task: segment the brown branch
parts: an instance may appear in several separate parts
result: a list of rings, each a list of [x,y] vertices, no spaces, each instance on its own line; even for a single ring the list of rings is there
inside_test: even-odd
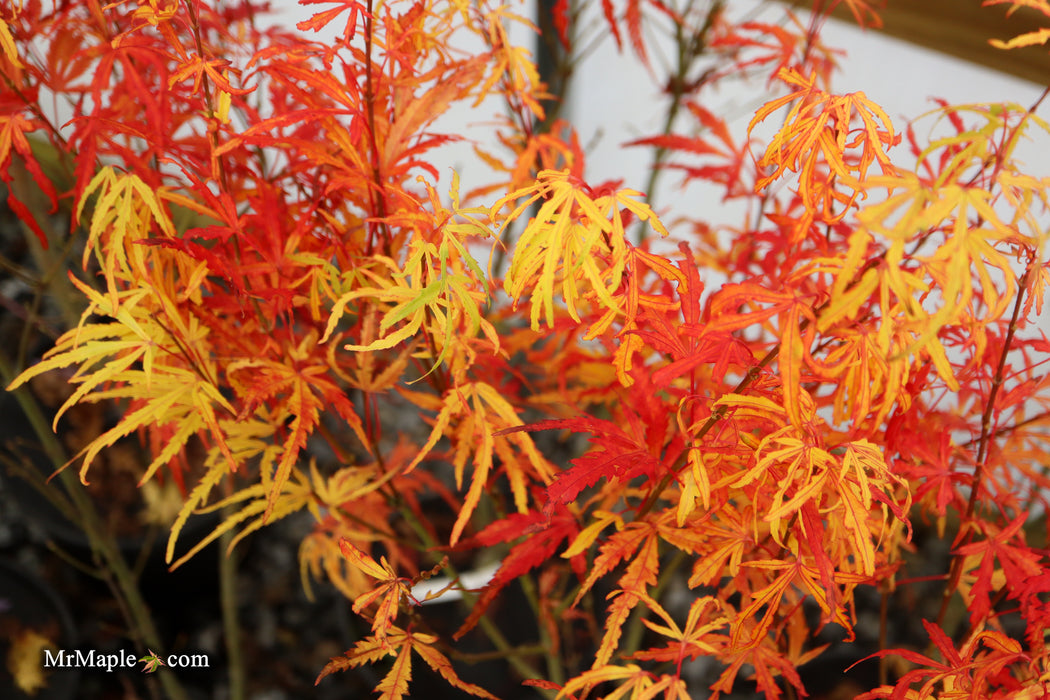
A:
[[[979,500],[990,443],[993,438],[992,423],[996,399],[1003,382],[1007,358],[1023,304],[1029,276],[1027,268],[1019,283],[1019,290],[1000,356],[996,372],[993,378],[982,417],[982,428],[969,500],[964,518],[960,524],[960,531],[956,539],[965,537],[968,542],[973,534],[971,523]],[[962,575],[962,568],[965,557],[956,555],[951,564],[948,583],[943,592],[941,605],[937,619],[937,625],[942,627],[952,595],[957,588]]]
[[[387,216],[384,179],[380,167],[378,142],[376,136],[376,122],[375,107],[376,97],[374,84],[373,45],[373,0],[367,0],[367,8],[365,16],[365,91],[366,113],[370,143],[370,162],[373,182],[368,194],[373,214],[378,214],[380,221],[378,226],[373,225],[369,229],[366,252],[367,257],[374,254],[375,232],[378,228],[383,238],[383,250],[385,255],[391,256],[389,235],[386,222]]]

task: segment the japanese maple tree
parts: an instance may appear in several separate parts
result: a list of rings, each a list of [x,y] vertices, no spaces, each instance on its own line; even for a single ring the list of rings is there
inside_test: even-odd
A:
[[[915,582],[913,530],[933,527],[950,545],[939,614],[924,620],[926,648],[891,648],[884,604],[876,657],[906,662],[865,697],[1041,697],[1050,690],[1050,560],[1031,524],[1047,508],[1048,341],[1037,328],[1050,273],[1045,249],[1049,179],[1027,170],[1019,151],[1028,134],[1050,131],[1036,104],[942,104],[925,119],[939,129],[899,123],[863,94],[833,91],[834,52],[820,41],[826,12],[843,3],[861,25],[878,27],[878,2],[831,0],[781,22],[741,18],[726,1],[600,0],[594,26],[583,2],[556,2],[552,38],[561,71],[570,71],[582,46],[601,34],[645,64],[666,98],[667,128],[623,146],[652,149],[655,165],[627,185],[594,179],[579,140],[509,26],[533,27],[515,8],[491,1],[300,0],[316,13],[293,31],[262,24],[263,7],[247,1],[55,2],[23,0],[0,9],[0,175],[23,167],[55,206],[66,201],[86,239],[81,272],[69,275],[88,307],[80,322],[8,388],[56,368],[72,368],[75,390],[65,405],[118,399],[124,417],[75,458],[85,483],[100,449],[135,434],[152,450],[144,482],[164,474],[183,486],[183,508],[170,532],[168,559],[175,567],[227,532],[237,541],[281,518],[307,510],[316,523],[299,550],[303,576],[331,580],[370,624],[370,634],[318,672],[318,678],[368,664],[381,668],[380,697],[402,698],[420,662],[472,696],[494,696],[457,672],[457,640],[477,626],[526,685],[554,697],[717,697],[749,682],[768,698],[806,694],[798,668],[823,653],[822,629],[853,640],[861,590],[888,599]],[[656,213],[646,199],[660,174],[715,187],[744,214],[734,226],[691,210]],[[777,89],[740,134],[702,98],[727,80]],[[451,637],[431,628],[416,584],[447,575],[470,609]],[[489,618],[490,606],[513,586],[524,592],[535,622],[533,645],[515,646]],[[458,175],[434,167],[433,149],[470,135],[490,180],[463,193]],[[1050,39],[1050,1],[986,0],[988,13],[1027,8],[1045,15],[1048,29],[1017,37],[988,37],[1004,50]],[[502,561],[489,583],[475,591],[462,584],[454,557],[490,550]],[[173,549],[189,517],[221,509],[228,517],[182,558]],[[46,143],[69,159],[73,186],[57,190],[37,161]],[[682,665],[702,657],[717,660],[721,672],[706,689],[687,682]],[[441,133],[438,119],[456,105],[478,116],[469,133]],[[670,27],[678,64],[653,63],[652,36]],[[36,214],[10,189],[8,203],[46,245]],[[203,469],[190,471],[186,451],[193,440],[207,448]],[[444,526],[425,509],[434,501],[453,513]]]

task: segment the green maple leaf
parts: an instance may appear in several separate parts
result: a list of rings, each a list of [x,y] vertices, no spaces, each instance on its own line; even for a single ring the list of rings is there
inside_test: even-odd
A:
[[[165,665],[163,661],[150,649],[149,654],[140,658],[139,661],[146,664],[143,670],[144,673],[151,673],[158,669],[157,668]]]

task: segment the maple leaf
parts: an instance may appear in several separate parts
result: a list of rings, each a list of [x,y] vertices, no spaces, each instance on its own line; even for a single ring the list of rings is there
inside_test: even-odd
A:
[[[324,668],[315,681],[316,686],[326,675],[376,661],[390,655],[395,657],[390,669],[377,685],[375,691],[379,693],[380,700],[399,700],[406,695],[412,677],[411,668],[411,656],[414,635],[397,628],[392,628],[386,638],[370,637],[358,642],[353,649],[340,658],[333,658]],[[437,639],[426,635],[430,639]]]
[[[650,66],[642,32],[643,17],[642,12],[643,0],[627,0],[623,18],[627,26],[627,34],[633,49],[644,66],[649,70]],[[670,18],[673,22],[682,23],[683,19],[673,8],[660,0],[649,0],[648,4]],[[603,13],[617,41],[617,46],[621,47],[622,42],[611,6],[606,7],[603,0]]]
[[[659,568],[659,540],[650,528],[643,539],[634,549],[635,554],[618,583],[620,587],[607,596],[612,601],[608,608],[604,634],[591,669],[597,669],[607,665],[617,647],[623,626],[631,612],[638,604],[649,598],[648,587],[656,584]],[[629,553],[625,551],[613,553],[612,548],[603,547],[600,557],[595,560],[596,572],[601,558],[605,558],[601,568],[607,570],[613,558],[624,559]],[[593,571],[587,582],[593,582],[595,578]],[[587,589],[587,583],[580,593]],[[610,539],[610,544],[615,540]]]
[[[53,427],[57,429],[58,421],[73,405],[83,401],[109,399],[130,399],[129,408],[118,423],[90,442],[76,457],[83,459],[80,471],[81,482],[86,483],[88,470],[101,450],[147,426],[177,426],[169,441],[146,468],[143,480],[151,478],[160,466],[171,460],[185,446],[192,436],[205,429],[212,435],[231,469],[237,467],[227,448],[223,430],[219,424],[218,414],[234,415],[233,407],[217,388],[215,362],[204,354],[208,331],[193,319],[182,319],[172,306],[158,310],[150,305],[153,296],[149,287],[104,294],[72,277],[72,283],[91,301],[82,319],[94,314],[115,319],[111,322],[88,324],[65,333],[42,361],[29,368],[11,383],[10,390],[45,372],[74,365],[79,366],[72,382],[78,386],[57,412]]]
[[[527,483],[533,475],[546,484],[553,480],[553,466],[540,454],[531,438],[518,431],[506,429],[523,425],[516,410],[490,383],[470,382],[450,389],[443,400],[432,430],[426,442],[405,470],[410,471],[423,461],[446,432],[454,444],[454,464],[457,489],[461,488],[467,459],[473,451],[474,474],[450,536],[450,543],[454,545],[458,540],[478,503],[488,481],[493,465],[494,454],[500,457],[511,486],[515,506],[522,515],[528,511]],[[454,419],[459,419],[457,427],[451,428]]]
[[[744,619],[755,619],[756,623],[751,630],[741,625],[736,627],[732,642],[734,647],[757,647],[765,637],[780,607],[781,601],[788,592],[797,577],[808,580],[804,574],[802,561],[796,560],[792,562],[764,560],[745,562],[742,566],[770,570],[781,570],[780,574],[764,588],[754,593],[747,605],[741,608],[740,617]],[[741,639],[745,632],[751,635],[746,639]],[[757,616],[764,608],[764,612],[761,618]]]
[[[544,200],[537,213],[519,236],[510,268],[504,280],[504,288],[516,303],[531,290],[531,327],[538,331],[541,316],[549,327],[554,325],[554,288],[559,282],[568,313],[576,322],[581,321],[577,306],[584,297],[581,285],[587,285],[604,309],[619,308],[612,294],[621,286],[627,258],[624,224],[621,208],[650,223],[662,236],[668,233],[649,206],[635,200],[639,193],[632,190],[621,190],[613,194],[592,198],[586,187],[567,171],[546,170],[539,173],[534,184],[509,194],[492,206],[493,221],[504,207],[526,197],[506,217],[507,222],[514,220],[540,199]]]
[[[570,546],[561,556],[565,558],[571,558],[586,551],[608,525],[614,524],[618,532],[624,529],[625,524],[623,519],[619,514],[600,510],[595,510],[592,514],[595,520],[580,531]]]
[[[490,546],[497,543],[508,542],[523,536],[524,540],[514,545],[502,560],[499,567],[478,598],[470,614],[454,635],[457,640],[475,626],[502,589],[517,578],[526,574],[551,560],[563,542],[576,536],[579,531],[577,520],[562,509],[550,516],[538,512],[514,513],[489,525],[474,537],[464,542],[464,546],[479,544]],[[583,555],[577,554],[572,557],[573,567],[581,576],[585,565]]]
[[[1039,575],[1042,571],[1040,554],[1023,544],[1023,532],[1020,536],[1021,543],[1010,541],[1018,539],[1019,530],[1029,517],[1029,513],[1022,513],[1005,527],[988,537],[957,548],[953,554],[979,561],[975,582],[969,590],[968,602],[971,624],[977,626],[991,614],[991,594],[998,586],[993,582],[1000,574],[1003,585],[1011,589],[1020,585],[1030,577]],[[998,560],[999,568],[994,565]]]
[[[878,29],[882,28],[882,20],[872,2],[868,0],[837,0],[831,3],[829,10],[833,9],[838,4],[846,4],[859,27]]]
[[[0,48],[7,59],[15,68],[23,68],[24,66],[18,56],[17,46],[6,19],[0,18]],[[1,163],[4,159],[0,158]]]
[[[30,174],[35,182],[50,200],[53,208],[57,206],[57,194],[51,181],[45,174],[32,150],[27,134],[36,130],[38,126],[20,114],[0,115],[0,179],[7,184],[7,201],[19,218],[29,226],[45,250],[49,245],[49,239],[38,222],[36,217],[16,195],[16,188],[12,188],[12,154],[16,153],[21,156],[23,166]],[[3,41],[7,27],[0,18],[0,47],[6,48]]]
[[[142,673],[154,673],[158,668],[166,665],[151,648],[146,655],[137,660],[145,664]]]
[[[902,361],[889,361],[880,350],[876,330],[858,325],[851,329],[837,329],[824,335],[835,340],[825,358],[807,358],[807,364],[816,374],[836,381],[833,421],[837,423],[849,422],[851,437],[872,436],[896,405],[899,398],[904,394],[909,374],[907,364]],[[858,290],[865,298],[878,283],[878,274],[873,271],[865,275],[873,285]]]
[[[999,49],[1007,50],[1037,45],[1043,45],[1050,41],[1050,28],[1045,28],[1021,34],[1014,37],[1006,41],[994,39],[989,39],[989,43],[993,46]]]
[[[465,98],[483,78],[481,59],[473,59],[450,67],[437,76],[434,85],[413,100],[405,102],[401,108],[397,108],[387,117],[390,121],[389,128],[377,141],[379,152],[379,166],[384,173],[394,174],[416,164],[431,170],[436,179],[438,174],[432,167],[418,159],[425,151],[446,141],[458,138],[453,136],[424,138],[423,129],[447,111],[452,103]]]
[[[923,624],[933,645],[940,654],[942,661],[937,661],[920,653],[905,649],[880,650],[867,658],[880,658],[891,655],[899,656],[914,666],[899,679],[895,687],[882,687],[859,696],[858,700],[872,700],[876,698],[890,698],[896,700],[907,698],[932,698],[936,689],[940,689],[940,693],[964,697],[993,697],[991,681],[1005,668],[1015,663],[1028,660],[1028,655],[1022,652],[1019,643],[998,631],[976,628],[959,650],[938,625],[923,619]],[[911,687],[920,680],[924,683],[917,692]]]
[[[875,550],[871,540],[881,541],[882,535],[886,530],[887,511],[910,529],[911,525],[906,515],[910,509],[911,495],[907,494],[902,504],[894,496],[905,483],[892,472],[878,447],[865,440],[845,444],[836,485],[840,501],[841,518],[847,530],[862,572],[868,575],[875,574]],[[884,514],[881,533],[873,533],[870,521],[870,514],[876,501],[882,506]]]
[[[661,693],[666,700],[690,700],[685,681],[678,677],[664,674],[658,676],[633,663],[625,666],[606,665],[583,672],[568,682],[559,691],[556,698],[575,698],[573,692],[588,691],[601,683],[619,683],[617,688],[604,697],[611,698],[626,697],[629,691],[631,700],[640,700],[658,697]]]
[[[497,352],[500,342],[492,324],[481,316],[480,307],[488,298],[489,290],[485,275],[464,244],[469,237],[492,235],[486,225],[477,219],[478,210],[460,208],[457,176],[453,176],[451,211],[440,207],[436,193],[430,188],[431,201],[437,210],[436,216],[442,222],[437,243],[416,238],[409,242],[407,258],[402,268],[393,260],[384,256],[375,256],[377,270],[363,269],[359,273],[376,285],[352,290],[340,296],[333,307],[322,342],[332,335],[348,304],[357,299],[369,299],[394,305],[382,317],[379,328],[385,335],[368,343],[350,343],[343,348],[357,352],[371,352],[393,347],[423,332],[440,342],[434,367],[440,364],[458,337],[471,337],[481,331]],[[457,222],[456,217],[466,220]]]
[[[816,318],[811,304],[792,291],[779,292],[771,291],[753,283],[723,285],[722,291],[711,303],[712,320],[707,326],[708,330],[735,331],[776,315],[780,318],[778,361],[783,393],[783,405],[792,424],[799,427],[809,420],[809,411],[804,410],[803,392],[801,388],[804,363],[814,339],[813,322]],[[737,310],[742,306],[752,306],[765,302],[771,306],[741,313]]]
[[[242,89],[234,88],[230,83],[227,75],[230,64],[228,60],[220,58],[205,59],[197,54],[187,58],[169,78],[169,87],[192,77],[193,81],[193,92],[200,92],[203,80],[206,76],[224,95],[247,95],[254,91],[254,88]]]
[[[256,518],[230,539],[227,551],[231,551],[243,539],[264,526],[308,507],[313,502],[314,492],[307,477],[298,470],[293,468],[276,496],[270,482],[269,473],[280,456],[280,447],[265,442],[273,433],[273,423],[260,420],[240,420],[223,426],[229,437],[228,450],[240,459],[258,458],[264,476],[260,482],[240,488],[230,496],[199,510],[205,512],[229,509],[230,513],[218,526],[171,565],[171,570],[179,567],[223,534],[232,530],[252,518]],[[206,502],[212,491],[228,472],[221,460],[216,459],[188,496],[172,528],[166,552],[166,561],[172,561],[177,536],[190,515]]]
[[[833,96],[816,87],[816,78],[813,73],[807,78],[788,67],[777,72],[780,79],[797,90],[793,93],[771,101],[758,110],[748,127],[748,133],[775,111],[788,104],[795,103],[786,118],[784,126],[771,141],[758,165],[771,167],[771,171],[756,183],[756,189],[765,188],[787,169],[799,174],[799,194],[809,209],[821,213],[825,220],[831,222],[840,220],[861,194],[861,183],[871,165],[876,162],[886,176],[897,172],[885,150],[900,140],[885,112],[860,92],[842,96]],[[831,171],[831,181],[825,181],[818,173],[823,164]],[[836,181],[853,191],[849,194],[838,192],[833,185]],[[847,162],[845,151],[858,148],[861,152]],[[855,116],[861,120],[862,127],[854,129],[851,125]],[[835,203],[843,205],[837,213],[833,211]]]
[[[713,700],[717,700],[725,693],[733,693],[736,677],[746,664],[753,669],[753,678],[759,692],[768,698],[780,698],[783,692],[781,685],[777,682],[776,676],[781,675],[801,695],[806,691],[796,669],[796,664],[786,657],[776,645],[764,639],[756,645],[733,651],[722,655],[723,662],[729,662],[719,678],[711,687]]]
[[[314,599],[309,577],[319,580],[326,579],[348,599],[352,601],[364,593],[374,589],[374,584],[361,569],[353,566],[343,553],[340,544],[345,538],[361,541],[362,533],[355,518],[359,517],[368,522],[385,522],[392,512],[380,496],[367,495],[344,502],[323,512],[315,513],[316,522],[313,529],[302,541],[298,553],[300,576],[307,598]],[[400,560],[391,566],[411,567],[413,563],[405,560],[397,548],[387,550],[391,557]],[[345,517],[349,513],[354,517]]]
[[[472,695],[490,700],[496,700],[495,696],[476,685],[468,683],[459,678],[448,659],[433,646],[438,640],[435,636],[391,626],[388,635],[383,639],[373,636],[360,641],[342,657],[334,658],[326,665],[315,681],[315,686],[325,677],[333,673],[376,662],[388,656],[396,657],[388,672],[376,687],[380,700],[398,700],[407,695],[412,674],[411,657],[413,651],[453,686]]]
[[[321,475],[315,460],[311,459],[310,468],[310,476],[316,498],[324,507],[335,508],[362,498],[380,489],[384,484],[393,479],[397,472],[392,470],[382,473],[377,465],[345,467],[326,477]]]
[[[665,149],[670,152],[698,156],[712,156],[715,164],[699,165],[674,162],[668,162],[662,167],[683,171],[686,181],[697,180],[724,185],[723,201],[735,197],[750,196],[752,190],[742,182],[745,167],[750,160],[747,156],[746,146],[732,136],[724,120],[695,101],[689,100],[684,103],[690,113],[699,123],[702,129],[699,136],[689,136],[670,134],[645,138],[627,142],[623,146],[647,145]],[[710,133],[715,139],[705,138]]]
[[[710,596],[704,596],[692,601],[684,626],[680,627],[667,611],[654,600],[650,599],[645,601],[647,608],[662,619],[665,624],[661,625],[643,618],[642,622],[655,633],[671,639],[666,647],[659,649],[651,649],[637,652],[631,657],[640,660],[671,661],[676,664],[676,676],[680,676],[682,663],[687,659],[695,659],[703,655],[716,655],[720,650],[725,637],[711,634],[727,625],[728,619],[723,615],[717,613],[718,601]],[[709,608],[715,608],[715,614],[707,614]]]
[[[552,8],[553,20],[557,35],[560,42],[565,51],[570,51],[569,31],[570,19],[569,3],[568,0],[556,0],[554,7]]]
[[[612,34],[618,49],[622,51],[623,42],[619,27],[615,15],[615,11],[612,0],[601,0],[602,12],[608,26]]]
[[[983,6],[992,6],[1006,4],[1012,5],[1007,10],[1007,16],[1011,15],[1020,8],[1028,7],[1039,11],[1050,18],[1050,2],[1047,0],[984,0]]]
[[[302,31],[311,30],[315,32],[319,32],[345,12],[349,15],[344,26],[342,37],[344,43],[349,43],[354,37],[357,30],[359,14],[364,22],[372,19],[362,4],[356,0],[300,0],[301,4],[305,6],[323,4],[336,4],[340,7],[331,8],[315,14],[308,20],[303,20],[297,23],[296,28]]]
[[[419,343],[410,342],[406,344],[397,354],[393,361],[385,362],[374,353],[359,353],[355,365],[350,371],[349,384],[366,393],[378,394],[395,387],[402,378]],[[363,345],[368,345],[378,339],[379,310],[373,307],[362,315],[359,339]]]
[[[484,14],[484,28],[473,30],[483,36],[492,49],[489,75],[482,82],[473,106],[479,106],[498,83],[508,88],[537,119],[542,120],[545,114],[539,98],[542,85],[535,62],[531,60],[529,51],[510,40],[509,30],[512,24],[538,35],[539,30],[534,23],[519,15],[510,12],[508,6],[504,5]]]
[[[724,576],[736,577],[740,570],[744,554],[754,546],[753,532],[751,524],[754,518],[753,507],[717,511],[709,521],[703,524],[702,531],[707,541],[703,557],[698,557],[693,566],[693,571],[687,583],[691,587],[715,585]]]
[[[1011,591],[1009,598],[1020,601],[1022,618],[1026,621],[1026,639],[1032,651],[1045,648],[1044,631],[1047,627],[1047,622],[1050,618],[1050,605],[1046,601],[1046,593],[1050,591],[1050,572],[1043,570],[1039,575],[1026,578],[1022,583]]]
[[[22,626],[16,623],[7,633],[9,637],[5,659],[5,670],[9,673],[16,690],[30,698],[48,687],[48,674],[43,663],[45,651],[49,653],[56,650],[56,642],[35,629]]]
[[[751,626],[737,625],[731,641],[734,647],[753,648],[761,644],[783,606],[793,606],[797,601],[797,587],[807,591],[821,607],[826,617],[848,630],[853,629],[845,611],[838,605],[832,605],[838,596],[831,583],[853,585],[869,581],[867,576],[842,572],[833,572],[833,581],[825,581],[821,571],[797,557],[793,561],[763,560],[744,562],[742,567],[781,572],[764,588],[754,593],[748,605],[740,609],[740,618],[755,621]]]
[[[497,700],[497,698],[479,686],[463,681],[455,672],[450,661],[432,645],[418,643],[413,645],[413,649],[427,664],[432,670],[437,672],[452,686],[477,697],[485,698],[489,700]]]
[[[625,143],[624,146],[651,146],[669,150],[679,151],[702,155],[712,154],[725,155],[721,150],[709,144],[704,139],[687,137],[673,133],[639,139]]]
[[[637,247],[629,248],[630,265],[626,280],[627,288],[621,295],[624,302],[624,327],[620,334],[621,344],[614,356],[618,379],[623,386],[632,387],[635,381],[631,374],[633,356],[645,345],[670,356],[672,362],[653,374],[653,383],[662,388],[669,386],[673,380],[712,358],[713,345],[720,345],[727,338],[716,333],[708,335],[701,321],[700,297],[704,289],[689,246],[683,242],[678,245],[683,257],[674,265]],[[645,278],[655,272],[660,282],[674,282],[677,286],[677,302],[644,293]],[[716,356],[724,360],[720,366],[730,361],[721,349]],[[613,315],[610,310],[600,324],[611,322]],[[601,324],[589,333],[605,329]]]
[[[265,359],[249,359],[230,362],[226,369],[231,383],[247,401],[241,417],[246,416],[263,403],[276,402],[280,412],[291,417],[288,436],[282,447],[282,455],[272,479],[271,494],[264,519],[268,518],[282,488],[308,439],[320,421],[320,412],[328,407],[344,418],[363,444],[369,444],[359,416],[342,389],[328,376],[329,368],[312,355],[317,344],[316,334],[308,333],[301,340],[298,347],[288,351],[282,362]]]
[[[774,24],[753,21],[749,21],[734,25],[728,24],[718,27],[710,42],[711,47],[716,49],[731,50],[736,54],[743,54],[731,67],[726,69],[726,74],[749,69],[754,66],[774,65],[769,72],[769,83],[773,82],[781,70],[789,67],[796,59],[798,47],[806,39],[800,31],[793,31],[788,28]],[[790,17],[792,24],[799,30],[798,22],[794,17]]]
[[[81,217],[85,206],[94,192],[99,192],[92,215],[88,238],[83,255],[83,263],[86,268],[89,255],[94,249],[105,274],[113,308],[117,307],[117,279],[134,276],[149,279],[150,275],[146,271],[146,248],[135,243],[149,238],[154,221],[165,236],[175,236],[175,231],[167,212],[163,210],[157,193],[135,174],[119,173],[110,165],[99,170],[80,196],[76,216]]]
[[[696,313],[686,312],[686,324],[692,324],[699,319],[699,297],[703,289],[690,253],[674,265],[663,257],[654,255],[639,247],[629,246],[624,289],[620,296],[623,309],[615,308],[607,310],[603,317],[589,329],[588,335],[596,336],[604,331],[623,313],[623,329],[620,334],[621,341],[613,356],[613,363],[618,380],[623,387],[632,387],[635,382],[632,372],[636,355],[643,350],[647,341],[655,348],[663,350],[667,347],[681,351],[676,358],[686,354],[685,346],[678,339],[680,330],[687,330],[667,320],[666,315],[675,312],[684,305]],[[678,286],[679,300],[675,301],[660,293],[646,293],[650,286],[645,281],[656,276],[655,284],[674,281]],[[646,321],[660,325],[661,329],[646,332],[642,327]],[[685,254],[689,250],[684,243],[679,246]]]
[[[871,185],[886,186],[892,191],[885,201],[867,207],[858,216],[864,230],[888,238],[890,243],[876,276],[864,275],[864,292],[878,290],[878,299],[898,299],[900,313],[885,314],[878,336],[880,350],[895,360],[911,355],[927,353],[941,378],[955,391],[959,386],[938,334],[947,326],[961,320],[973,298],[979,295],[993,319],[1005,313],[1008,300],[1016,294],[1017,282],[1007,257],[996,247],[1018,239],[1017,231],[1005,223],[995,211],[988,193],[977,188],[948,184],[933,189],[912,173],[901,173],[891,176],[870,178]],[[913,231],[944,231],[944,242],[929,255],[920,257],[927,280],[911,272],[908,248],[914,245]],[[856,269],[856,260],[868,243],[862,232],[851,238],[851,251],[832,292],[832,297],[849,286]],[[932,287],[937,289],[943,302],[932,313],[922,306]],[[1001,293],[992,278],[1005,272],[1005,293]],[[891,348],[890,339],[894,334],[902,341],[901,347]],[[983,223],[974,226],[969,222],[973,219]]]
[[[411,588],[409,579],[399,577],[387,561],[385,556],[378,562],[344,538],[339,543],[340,549],[349,562],[369,576],[378,580],[379,584],[372,590],[357,597],[352,606],[353,611],[360,614],[363,610],[374,602],[379,601],[372,623],[372,627],[377,639],[383,639],[397,616],[401,602],[411,596]]]
[[[653,536],[653,528],[648,523],[628,523],[624,528],[612,534],[600,545],[598,554],[591,565],[591,569],[576,596],[573,602],[573,606],[577,605],[598,580],[605,576],[628,557],[632,557],[642,544]]]
[[[769,524],[773,540],[783,545],[782,525],[787,517],[793,521],[801,515],[804,521],[818,508],[822,514],[835,513],[827,520],[844,529],[860,572],[871,577],[875,571],[875,549],[871,537],[880,538],[879,534],[872,532],[871,511],[877,502],[903,522],[907,509],[896,502],[894,495],[903,483],[888,467],[878,447],[865,440],[840,445],[841,456],[808,442],[793,426],[785,426],[772,432],[760,441],[754,453],[754,459],[746,470],[728,476],[713,488],[726,484],[739,488],[753,484],[770,498],[764,508],[763,520]],[[716,405],[760,408],[769,402],[730,395],[720,400]],[[822,566],[822,577],[827,579],[831,574],[823,543],[817,541],[811,549]],[[812,519],[808,535],[815,537],[814,528],[819,528],[818,519]],[[776,420],[777,413],[768,408],[767,416]],[[882,529],[886,527],[884,510]]]
[[[616,423],[586,416],[576,419],[537,422],[528,426],[529,430],[568,429],[578,433],[592,433],[590,441],[595,447],[582,456],[572,460],[572,467],[558,475],[547,488],[547,502],[545,512],[574,501],[580,492],[604,478],[612,480],[627,481],[640,475],[653,475],[659,472],[661,461],[652,455],[645,441],[646,436],[627,432]]]

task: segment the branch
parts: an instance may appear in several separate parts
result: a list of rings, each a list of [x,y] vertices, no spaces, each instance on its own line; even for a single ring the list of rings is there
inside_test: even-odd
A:
[[[971,524],[978,502],[984,477],[989,447],[993,438],[992,423],[997,395],[1004,379],[1007,358],[1020,315],[1029,278],[1029,272],[1027,268],[1020,281],[1018,293],[998,364],[990,389],[982,417],[982,427],[970,495],[965,515],[960,524],[960,530],[956,540],[965,538],[968,543],[974,533]],[[962,575],[962,568],[965,557],[957,555],[953,558],[947,584],[943,592],[941,605],[937,619],[938,626],[943,626],[952,594],[956,591]]]

